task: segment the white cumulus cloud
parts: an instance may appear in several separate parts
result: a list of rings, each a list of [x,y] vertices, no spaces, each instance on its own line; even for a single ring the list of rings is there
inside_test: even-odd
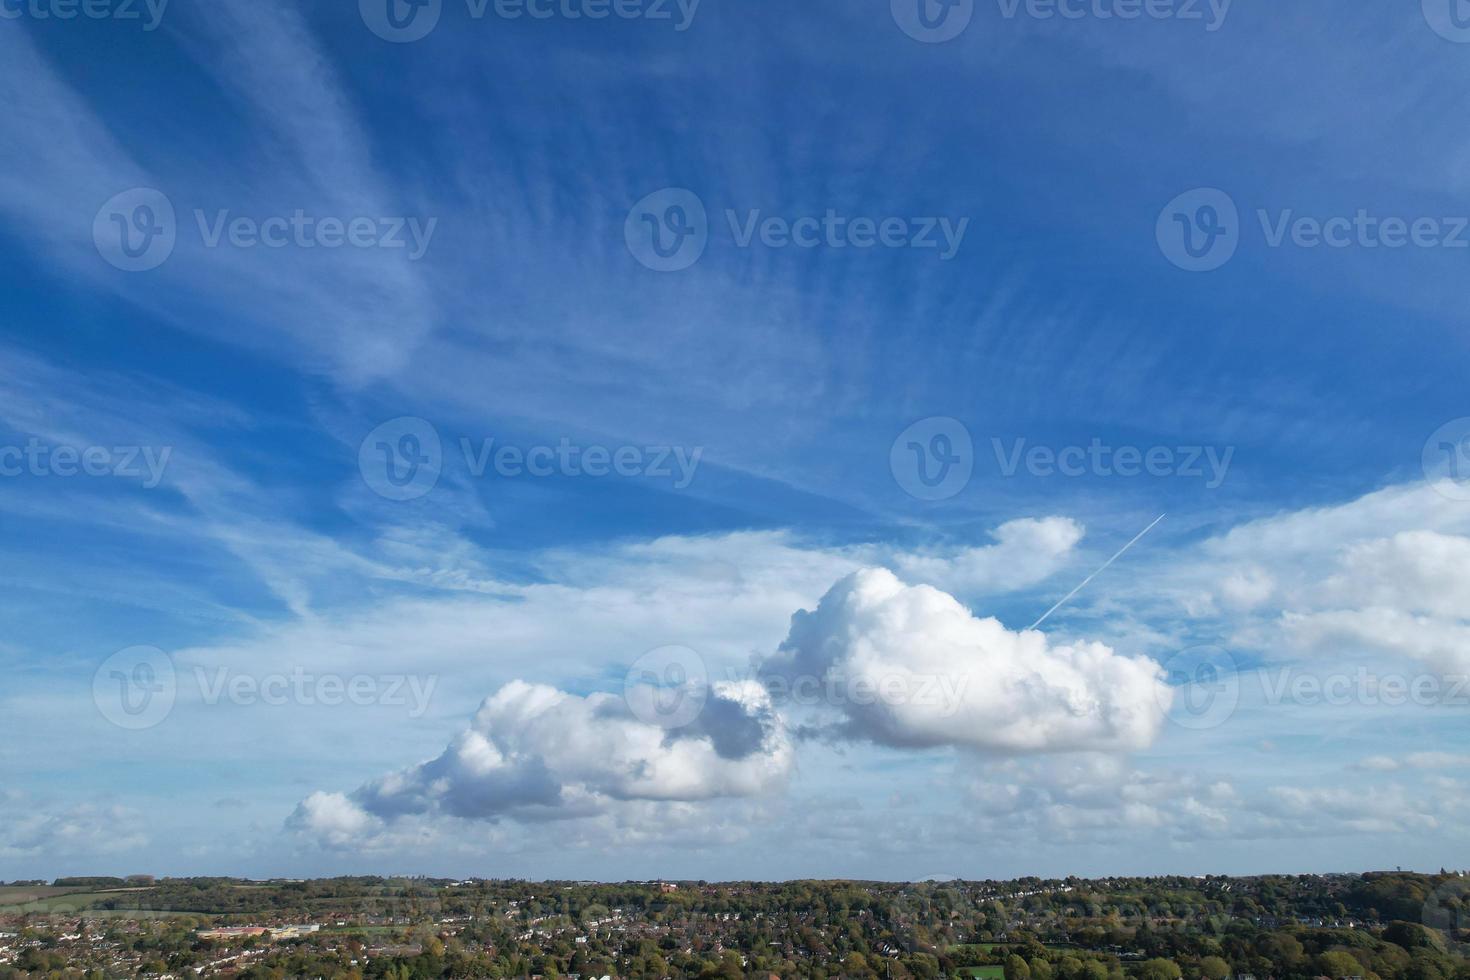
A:
[[[546,686],[513,681],[485,700],[469,728],[457,735],[439,757],[373,780],[351,794],[317,792],[299,804],[288,825],[337,847],[381,833],[387,825],[404,816],[536,820],[595,815],[626,802],[682,802],[761,795],[783,784],[792,765],[791,745],[762,688],[752,683],[717,683],[709,690],[703,711],[690,725],[669,729],[632,710],[639,700],[600,692],[581,697]]]
[[[994,618],[978,618],[952,596],[929,586],[907,586],[887,570],[868,569],[844,578],[831,589],[814,610],[798,612],[777,657],[765,665],[765,672],[790,682],[794,701],[806,690],[820,690],[826,704],[841,714],[840,732],[846,736],[898,747],[956,746],[1001,751],[1133,750],[1149,746],[1158,734],[1172,697],[1161,667],[1150,658],[1123,656],[1101,643],[1053,644],[1041,631],[1012,632]]]

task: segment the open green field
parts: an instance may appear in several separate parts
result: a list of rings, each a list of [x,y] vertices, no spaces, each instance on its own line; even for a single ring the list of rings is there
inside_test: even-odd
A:
[[[87,908],[101,894],[83,887],[19,886],[2,886],[0,890],[0,911],[45,912],[62,912]]]
[[[54,897],[72,892],[84,891],[86,889],[45,886],[7,886],[0,886],[0,905],[22,904]]]
[[[25,886],[0,886],[0,913],[21,913],[54,914],[84,913],[89,916],[112,917],[149,918],[186,914],[164,910],[139,910],[135,911],[102,909],[97,906],[115,899],[122,894],[149,890],[145,888],[95,889],[83,887]]]
[[[988,980],[1000,980],[1005,974],[1002,966],[975,966],[973,967],[961,967],[956,970],[957,974],[964,977],[981,978]]]

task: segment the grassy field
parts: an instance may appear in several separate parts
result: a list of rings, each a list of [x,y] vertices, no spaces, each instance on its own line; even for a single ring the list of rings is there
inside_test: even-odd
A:
[[[0,911],[15,912],[48,912],[87,908],[99,894],[83,887],[74,888],[43,886],[0,886]]]
[[[34,913],[51,914],[84,913],[90,916],[119,916],[147,918],[186,914],[161,910],[128,911],[100,909],[95,907],[122,894],[149,890],[145,888],[95,889],[83,887],[25,886],[0,886],[0,913]]]
[[[961,976],[976,978],[985,978],[985,980],[1000,980],[1005,974],[1002,966],[976,966],[974,967],[963,967],[957,968],[956,972]]]
[[[0,886],[0,905],[21,904],[53,897],[71,892],[84,891],[80,888],[61,888],[50,886],[8,886]]]

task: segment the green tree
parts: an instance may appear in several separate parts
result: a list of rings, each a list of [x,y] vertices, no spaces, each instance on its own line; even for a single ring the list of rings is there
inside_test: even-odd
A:
[[[1427,928],[1417,923],[1394,921],[1383,931],[1383,939],[1407,950],[1419,948],[1430,948],[1442,952],[1445,948],[1444,940],[1438,932]]]
[[[1031,980],[1031,971],[1025,960],[1012,953],[1005,961],[1003,971],[1005,980]]]
[[[1230,966],[1226,960],[1217,956],[1205,956],[1200,963],[1200,974],[1207,980],[1226,980],[1231,974]]]
[[[1321,975],[1336,980],[1347,977],[1361,976],[1364,971],[1362,966],[1356,958],[1346,952],[1338,951],[1330,951],[1317,956],[1317,968]]]
[[[1182,972],[1180,968],[1173,960],[1162,958],[1153,958],[1144,962],[1139,969],[1140,980],[1181,980]]]

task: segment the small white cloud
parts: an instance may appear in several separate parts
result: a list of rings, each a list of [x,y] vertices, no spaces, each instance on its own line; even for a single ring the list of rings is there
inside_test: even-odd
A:
[[[975,593],[997,593],[1029,587],[1045,580],[1064,566],[1085,534],[1084,526],[1069,518],[1050,517],[1039,519],[1019,519],[1003,524],[993,532],[996,544],[963,549],[951,555],[895,555],[892,564],[907,581],[929,584],[952,592]]]
[[[1400,760],[1386,755],[1376,755],[1368,757],[1359,762],[1355,768],[1366,771],[1379,772],[1393,772],[1407,769],[1414,770],[1435,770],[1470,767],[1470,755],[1436,751],[1428,751],[1408,754]]]
[[[1270,598],[1276,587],[1274,579],[1261,568],[1251,567],[1236,571],[1230,575],[1221,583],[1220,592],[1223,603],[1231,609],[1248,610],[1260,606]]]
[[[379,823],[344,794],[317,791],[300,803],[288,821],[288,827],[295,830],[307,832],[331,846],[347,846],[361,839]]]

